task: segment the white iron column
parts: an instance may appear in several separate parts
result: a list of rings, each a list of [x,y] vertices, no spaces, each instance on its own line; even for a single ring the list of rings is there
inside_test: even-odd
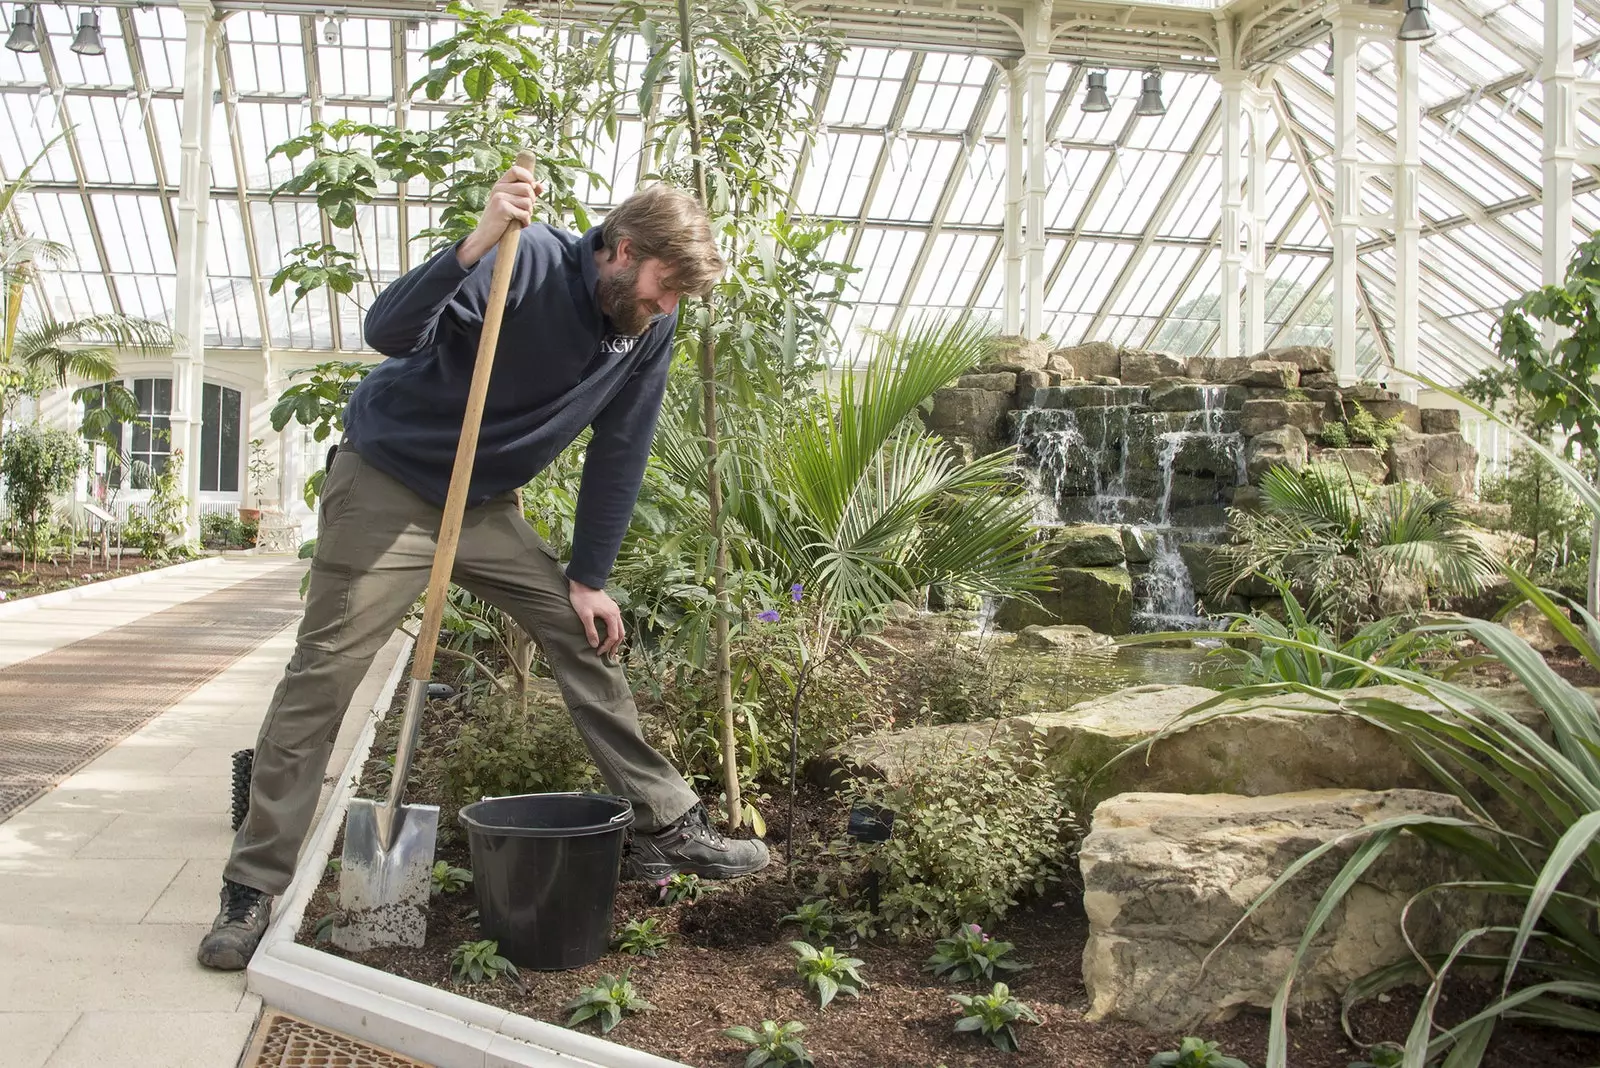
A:
[[[1023,144],[1025,88],[1024,65],[1018,61],[1008,68],[1006,147],[1006,193],[1004,223],[1005,284],[1003,298],[1004,331],[1008,334],[1018,334],[1022,331],[1023,255],[1021,226],[1024,191],[1024,148]]]
[[[1541,76],[1543,87],[1543,252],[1542,281],[1546,284],[1560,284],[1573,247],[1572,180],[1577,151],[1576,116],[1577,112],[1573,0],[1545,0],[1545,57]]]
[[[1045,228],[1047,108],[1047,80],[1050,63],[1049,59],[1051,0],[1041,0],[1025,8],[1024,19],[1026,54],[1020,65],[1021,79],[1026,81],[1026,136],[1028,153],[1026,201],[1025,334],[1030,338],[1039,339],[1044,329]]]
[[[1271,108],[1269,98],[1253,84],[1247,96],[1250,117],[1246,215],[1247,229],[1245,343],[1247,353],[1261,353],[1266,346],[1265,309],[1266,285],[1266,229],[1267,137],[1265,132]]]
[[[1239,71],[1224,71],[1221,75],[1222,164],[1223,174],[1221,193],[1221,356],[1230,358],[1240,355],[1241,323],[1241,279],[1244,266],[1244,252],[1241,237],[1243,227],[1245,164],[1243,143],[1245,110],[1243,98],[1244,76]]]
[[[1356,86],[1358,69],[1357,58],[1361,37],[1358,11],[1343,5],[1333,13],[1335,78],[1334,95],[1335,210],[1333,219],[1334,345],[1334,367],[1342,385],[1357,380],[1357,336],[1356,321],[1358,302],[1357,256],[1360,204],[1360,183]]]
[[[1393,364],[1401,372],[1416,372],[1419,349],[1420,243],[1421,223],[1419,209],[1418,185],[1420,177],[1420,102],[1418,78],[1421,59],[1419,42],[1396,40],[1394,44],[1397,73],[1397,115],[1395,180],[1392,189],[1396,259]],[[1408,397],[1416,391],[1416,382],[1403,373],[1398,382]]]
[[[209,0],[180,0],[186,31],[180,141],[174,330],[177,335],[173,352],[171,431],[173,453],[182,452],[184,492],[188,500],[186,540],[198,539],[200,453],[204,364],[204,323],[203,306],[210,207],[211,163],[210,158],[217,30],[215,14]]]

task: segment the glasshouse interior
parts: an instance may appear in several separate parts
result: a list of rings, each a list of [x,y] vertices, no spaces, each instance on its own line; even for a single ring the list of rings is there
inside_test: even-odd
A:
[[[915,1068],[1594,1068],[1600,1040],[1600,0],[117,0],[5,3],[0,35],[0,961],[0,1063],[9,1068],[334,1065]]]

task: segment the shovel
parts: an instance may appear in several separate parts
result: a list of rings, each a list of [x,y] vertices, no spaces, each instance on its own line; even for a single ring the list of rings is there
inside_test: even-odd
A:
[[[352,952],[393,945],[420,947],[424,943],[439,814],[438,806],[401,803],[418,734],[461,529],[480,425],[522,224],[512,221],[499,243],[469,394],[426,595],[425,610],[414,652],[410,682],[386,800],[353,799],[348,807],[340,879],[340,902],[344,921],[331,929],[333,943]],[[515,164],[532,172],[536,162],[532,152],[522,151]]]

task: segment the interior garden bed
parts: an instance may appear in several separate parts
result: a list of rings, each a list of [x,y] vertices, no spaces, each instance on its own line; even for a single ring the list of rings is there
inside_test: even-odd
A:
[[[742,1066],[748,1047],[722,1034],[731,1025],[759,1026],[762,1020],[801,1021],[806,1048],[819,1066],[935,1068],[997,1064],[1059,1068],[1144,1068],[1154,1053],[1176,1048],[1183,1037],[1121,1023],[1085,1021],[1088,1000],[1079,970],[1088,929],[1071,865],[1060,884],[1022,904],[991,930],[1016,946],[1013,956],[1032,967],[1007,977],[1015,996],[1038,1013],[1039,1025],[1019,1025],[1020,1052],[1003,1054],[978,1037],[953,1031],[958,1016],[949,994],[987,992],[971,983],[949,984],[924,969],[933,940],[835,940],[841,951],[864,960],[860,972],[870,985],[858,999],[840,995],[824,1011],[796,974],[790,940],[805,937],[781,918],[811,896],[818,845],[842,834],[847,813],[841,799],[802,783],[795,820],[795,868],[785,865],[784,795],[776,798],[768,817],[773,864],[755,877],[711,885],[697,902],[661,906],[655,884],[620,883],[614,905],[614,932],[632,920],[656,917],[669,942],[654,959],[613,951],[592,965],[566,972],[522,971],[519,977],[459,985],[451,979],[450,957],[456,946],[481,939],[472,887],[432,897],[426,945],[348,954],[325,940],[327,922],[337,909],[337,866],[331,862],[305,913],[296,941],[394,974],[557,1025],[567,1024],[566,1004],[605,975],[629,969],[638,994],[654,1005],[651,1011],[627,1015],[607,1038],[690,1066]],[[406,800],[441,805],[437,859],[457,868],[471,868],[468,844],[438,770],[441,747],[459,729],[462,712],[436,701],[427,717]],[[1482,1064],[1492,1068],[1583,1068],[1595,1062],[1594,1040],[1503,1021]],[[1341,1030],[1336,1003],[1305,1005],[1291,1028],[1291,1063],[1297,1068],[1344,1068],[1363,1055]],[[1403,991],[1359,1007],[1351,1018],[1363,1041],[1403,1041],[1418,1005],[1418,994]],[[1247,1012],[1201,1031],[1227,1053],[1259,1068],[1265,1056],[1268,1020],[1265,1012]],[[357,793],[370,797],[386,784],[403,691],[380,726]],[[1441,1024],[1463,1019],[1493,996],[1488,986],[1461,982],[1450,987],[1437,1014]]]
[[[0,553],[0,603],[86,585],[170,566],[188,561],[181,559],[149,560],[134,552],[125,551],[119,563],[115,558],[109,568],[97,560],[90,562],[76,561],[70,564],[45,561],[24,563],[16,553]]]

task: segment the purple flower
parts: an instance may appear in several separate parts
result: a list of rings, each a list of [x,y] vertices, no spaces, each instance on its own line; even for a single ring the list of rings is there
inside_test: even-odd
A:
[[[769,609],[758,614],[756,618],[760,621],[766,623],[776,623],[781,619],[778,611]]]
[[[796,583],[792,585],[790,592],[792,599],[797,604],[801,602],[803,596],[804,586],[800,583]]]

